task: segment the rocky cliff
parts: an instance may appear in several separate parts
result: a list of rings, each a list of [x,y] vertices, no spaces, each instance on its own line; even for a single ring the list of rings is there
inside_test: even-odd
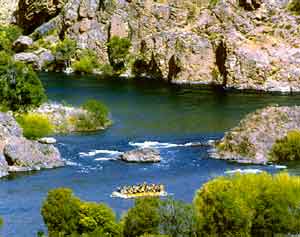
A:
[[[58,149],[52,145],[42,144],[38,142],[25,139],[22,135],[22,130],[19,126],[16,121],[10,114],[0,113],[0,177],[6,176],[11,172],[27,171],[34,170],[38,170],[46,168],[51,168],[63,166],[64,162],[61,158]]]
[[[176,0],[113,0],[84,0],[52,1],[46,6],[42,0],[32,1],[20,0],[16,18],[21,26],[28,26],[27,31],[32,33],[33,38],[42,38],[55,30],[60,37],[67,36],[76,40],[79,48],[89,48],[95,51],[103,64],[109,62],[109,51],[106,44],[112,36],[128,37],[132,43],[130,60],[127,64],[128,73],[132,73],[136,76],[160,77],[175,83],[191,83],[217,85],[229,88],[285,92],[300,91],[300,39],[299,24],[300,18],[291,11],[290,7],[294,0],[214,0],[206,1],[192,0],[188,1]]]

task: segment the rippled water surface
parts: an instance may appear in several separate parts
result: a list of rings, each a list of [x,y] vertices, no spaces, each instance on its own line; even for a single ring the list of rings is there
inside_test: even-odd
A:
[[[273,172],[277,171],[274,167],[246,166],[220,161],[208,159],[207,148],[190,146],[192,142],[205,142],[211,139],[220,138],[226,130],[236,125],[241,118],[247,113],[270,104],[291,105],[300,104],[300,95],[287,96],[281,95],[237,93],[233,92],[227,93],[195,87],[177,87],[151,81],[99,80],[91,77],[67,76],[60,74],[42,74],[41,77],[46,88],[49,99],[77,105],[90,98],[102,100],[110,109],[112,118],[114,122],[112,127],[105,131],[86,134],[74,134],[66,136],[58,136],[58,146],[64,159],[68,160],[68,166],[63,168],[13,176],[0,180],[0,216],[4,216],[5,224],[1,234],[5,237],[29,237],[36,236],[37,230],[45,229],[40,214],[40,208],[43,200],[50,189],[58,187],[69,187],[84,200],[107,202],[119,215],[132,205],[132,201],[110,198],[110,194],[117,186],[145,181],[165,184],[168,192],[178,199],[191,202],[195,192],[203,183],[216,176],[223,175],[228,171],[236,169],[258,169]],[[160,150],[163,161],[159,164],[126,164],[115,160],[119,153],[143,146],[156,147]],[[289,171],[295,174],[300,174],[300,164],[289,164]]]

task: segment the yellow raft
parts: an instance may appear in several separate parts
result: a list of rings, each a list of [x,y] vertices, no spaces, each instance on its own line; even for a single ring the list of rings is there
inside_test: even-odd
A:
[[[158,192],[146,192],[131,194],[123,194],[119,192],[116,191],[112,193],[111,197],[118,198],[129,199],[145,197],[161,197],[169,195],[164,191]]]

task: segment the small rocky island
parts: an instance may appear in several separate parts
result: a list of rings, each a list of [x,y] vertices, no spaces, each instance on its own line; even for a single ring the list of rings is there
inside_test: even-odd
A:
[[[257,110],[257,111],[246,116],[237,126],[226,133],[223,139],[217,143],[213,152],[211,155],[213,158],[236,161],[242,163],[248,163],[265,164],[271,161],[276,161],[270,156],[275,143],[285,138],[292,131],[300,131],[300,106],[289,107],[285,106],[280,107],[276,106],[270,106],[263,109]]]
[[[156,163],[161,161],[161,159],[159,151],[157,149],[149,148],[141,148],[126,152],[120,155],[120,159],[123,161],[131,163]]]
[[[11,172],[20,172],[44,169],[59,167],[64,166],[65,164],[61,157],[59,150],[52,145],[39,143],[38,141],[29,140],[24,137],[22,133],[22,128],[18,124],[13,116],[7,113],[0,113],[0,139],[1,137],[0,146],[0,177],[6,176]]]

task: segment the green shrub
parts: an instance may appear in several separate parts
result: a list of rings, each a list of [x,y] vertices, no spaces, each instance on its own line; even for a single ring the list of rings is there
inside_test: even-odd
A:
[[[100,65],[100,69],[103,74],[104,77],[110,77],[114,75],[114,71],[113,67],[109,64],[105,64],[101,66]]]
[[[271,150],[270,155],[272,161],[293,161],[300,160],[300,131],[294,130],[289,132],[288,132],[287,136],[282,139],[276,141]]]
[[[129,54],[130,46],[131,48],[131,43],[129,39],[127,38],[122,38],[115,36],[113,36],[107,44],[109,57],[110,63],[116,73],[120,73],[124,70],[126,61]]]
[[[63,188],[59,188],[51,191],[49,191],[48,195],[42,206],[41,213],[43,217],[45,223],[48,229],[49,236],[56,236],[59,232],[62,236],[71,234],[77,232],[80,218],[79,216],[80,204],[81,204],[80,199],[74,196],[71,190]]]
[[[104,104],[99,101],[95,100],[88,100],[87,102],[82,105],[82,108],[88,111],[92,115],[89,119],[92,124],[93,122],[94,127],[102,127],[106,125],[109,121],[108,117],[109,113],[108,109],[107,108]]]
[[[3,224],[3,220],[0,216],[0,228],[1,228]]]
[[[298,0],[291,0],[288,6],[288,9],[298,15],[300,15],[300,1]]]
[[[73,70],[77,73],[88,73],[88,74],[92,73],[95,68],[99,67],[97,56],[93,51],[89,50],[83,50],[78,56],[79,60],[75,61],[72,65]]]
[[[2,50],[0,53],[0,99],[2,106],[14,111],[19,110],[26,110],[31,107],[36,107],[40,105],[46,98],[43,86],[37,75],[30,66],[26,66],[26,65],[20,62],[15,62],[10,58],[11,57]]]
[[[3,50],[4,50],[7,52],[11,53],[12,47],[13,42],[20,36],[22,35],[22,31],[19,27],[12,25],[8,25],[10,26],[0,26],[0,51]]]
[[[203,236],[268,236],[276,233],[285,234],[295,234],[300,232],[300,210],[299,206],[300,200],[300,177],[291,177],[287,174],[280,174],[273,176],[265,173],[257,175],[236,175],[232,177],[220,177],[213,180],[204,185],[197,193],[194,200],[194,204],[196,209],[196,213],[199,223],[199,228]]]
[[[61,64],[63,67],[68,66],[70,66],[71,59],[75,57],[77,45],[75,40],[72,40],[68,38],[63,39],[65,40],[59,42],[53,50],[54,55],[55,53],[56,58],[56,62],[57,64]]]
[[[124,226],[123,227],[123,231],[124,237],[136,237],[140,236],[144,234],[159,234],[159,220],[160,218],[158,210],[159,204],[159,199],[155,198],[144,198],[142,199],[137,199],[133,208],[130,209],[123,219]]]
[[[22,115],[17,118],[17,120],[20,125],[23,129],[23,134],[26,138],[31,139],[36,139],[50,135],[53,131],[53,127],[48,118],[48,117],[38,114],[31,113],[23,115]]]
[[[43,204],[41,212],[48,229],[49,237],[70,236],[94,237],[102,236],[119,237],[121,231],[120,227],[116,220],[115,216],[112,210],[104,204],[100,204],[82,201],[78,198],[74,196],[71,190],[63,188],[56,189],[49,192],[47,198]]]

